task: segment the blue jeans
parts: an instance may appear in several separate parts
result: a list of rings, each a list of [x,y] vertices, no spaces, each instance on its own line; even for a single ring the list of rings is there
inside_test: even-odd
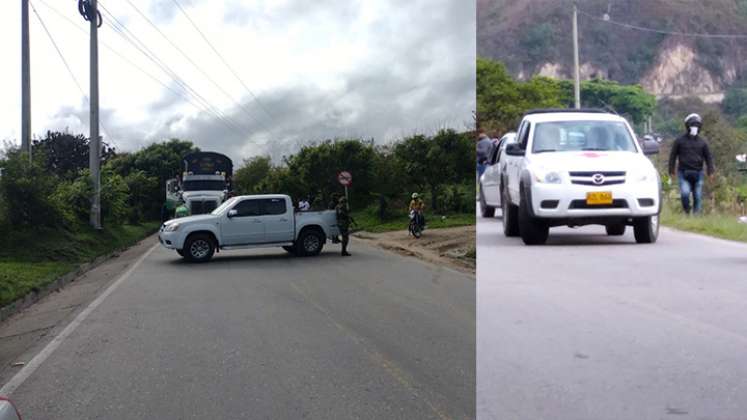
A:
[[[483,164],[478,162],[477,165],[478,178],[484,173],[487,167],[487,166]]]
[[[689,214],[691,209],[690,202],[690,196],[693,195],[693,213],[700,213],[702,210],[702,189],[704,181],[704,175],[703,171],[687,171],[679,170],[678,175],[682,206],[684,211]]]

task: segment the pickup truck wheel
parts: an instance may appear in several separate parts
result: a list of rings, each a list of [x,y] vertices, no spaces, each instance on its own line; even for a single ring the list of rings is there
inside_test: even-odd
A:
[[[488,206],[485,200],[482,185],[480,185],[479,197],[480,205],[481,216],[484,218],[493,218],[495,213],[495,207]]]
[[[215,246],[213,240],[210,236],[203,234],[196,234],[188,238],[183,249],[184,257],[191,262],[206,262],[211,259],[215,251]]]
[[[654,215],[634,220],[634,235],[637,243],[655,243],[658,238],[659,230],[659,215]]]
[[[324,238],[323,234],[315,230],[306,230],[300,234],[296,244],[296,254],[303,256],[314,256],[319,254],[322,250],[324,242]]]
[[[607,235],[612,236],[623,236],[626,230],[626,225],[621,223],[620,224],[616,224],[608,225],[605,226]]]
[[[510,203],[508,199],[507,194],[503,191],[501,200],[502,210],[502,220],[504,236],[509,237],[515,237],[519,235],[518,216],[518,207]]]
[[[547,241],[549,233],[549,226],[540,220],[541,219],[534,218],[530,215],[526,200],[522,200],[519,205],[518,216],[519,233],[523,241],[526,245],[542,245]]]

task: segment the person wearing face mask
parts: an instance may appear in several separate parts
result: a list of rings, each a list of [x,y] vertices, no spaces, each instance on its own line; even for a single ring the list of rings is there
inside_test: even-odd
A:
[[[690,198],[692,194],[692,210],[695,214],[702,212],[702,188],[704,180],[704,174],[703,167],[705,163],[709,177],[713,175],[715,170],[712,156],[706,140],[699,133],[702,126],[702,119],[699,114],[692,113],[685,118],[686,133],[676,139],[672,147],[669,162],[669,172],[672,178],[678,177],[682,206],[685,213],[689,214],[691,210]]]

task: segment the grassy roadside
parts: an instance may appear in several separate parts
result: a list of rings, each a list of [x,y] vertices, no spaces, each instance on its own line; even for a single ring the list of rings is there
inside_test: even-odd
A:
[[[409,223],[409,216],[403,211],[401,215],[388,218],[384,221],[380,221],[375,207],[370,207],[366,209],[352,212],[352,215],[357,224],[354,229],[374,233],[378,233],[401,230],[406,230]],[[429,214],[427,211],[425,215],[429,229],[434,229],[475,225],[475,216],[474,212],[468,213],[458,213],[442,215],[438,214]]]
[[[677,210],[673,203],[665,206],[662,210],[661,219],[662,224],[680,230],[697,233],[724,239],[743,242],[747,242],[747,224],[737,222],[737,216],[712,213],[698,216],[688,216]]]
[[[0,248],[0,306],[4,306],[34,290],[43,287],[62,275],[73,270],[79,265],[92,260],[97,257],[131,245],[157,230],[159,222],[147,222],[140,225],[128,225],[107,227],[101,232],[97,232],[87,227],[78,232],[46,229],[2,232],[9,247]]]

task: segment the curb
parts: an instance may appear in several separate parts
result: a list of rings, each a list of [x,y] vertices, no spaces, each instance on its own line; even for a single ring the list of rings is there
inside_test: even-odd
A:
[[[126,247],[117,249],[107,254],[102,255],[95,258],[89,262],[80,264],[78,267],[54,280],[45,286],[38,290],[33,290],[22,297],[0,308],[0,323],[28,308],[54,292],[58,292],[68,284],[73,282],[87,272],[97,267],[115,257],[119,256],[122,252],[139,244],[144,240],[153,235],[153,232],[142,239]]]

